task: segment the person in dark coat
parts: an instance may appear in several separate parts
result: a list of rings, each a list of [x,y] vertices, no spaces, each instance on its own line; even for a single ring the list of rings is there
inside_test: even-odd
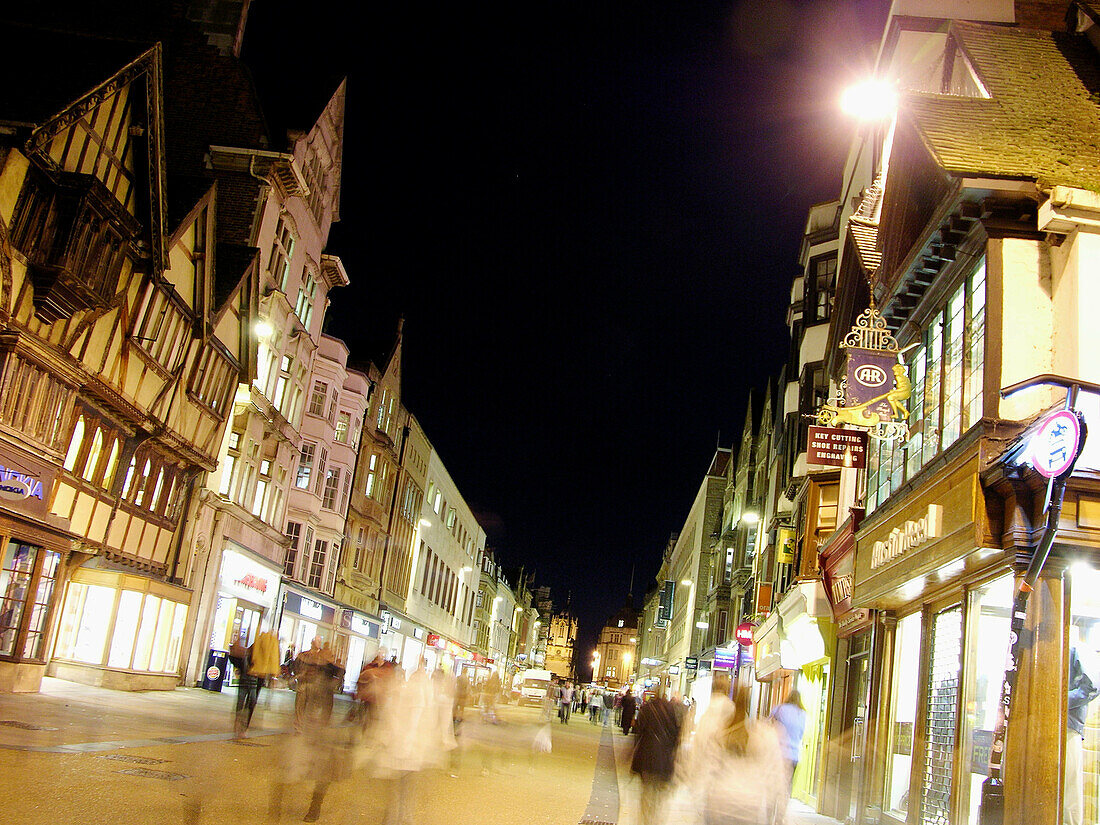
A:
[[[656,696],[643,704],[634,727],[635,743],[630,771],[640,776],[642,786],[641,797],[641,825],[655,825],[663,821],[662,813],[673,772],[680,731],[679,719],[671,702],[661,696]],[[626,707],[624,703],[624,725],[626,717]]]
[[[636,699],[629,689],[621,696],[620,705],[620,722],[622,731],[624,735],[629,735],[631,731],[637,706]]]

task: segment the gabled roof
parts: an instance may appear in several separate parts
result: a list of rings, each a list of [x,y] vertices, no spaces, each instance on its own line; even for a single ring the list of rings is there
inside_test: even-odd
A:
[[[903,105],[932,155],[943,168],[954,175],[1034,180],[1044,189],[1058,184],[1100,192],[1100,62],[1096,52],[1083,36],[955,21],[949,30],[991,96],[987,98],[924,94],[911,94]]]

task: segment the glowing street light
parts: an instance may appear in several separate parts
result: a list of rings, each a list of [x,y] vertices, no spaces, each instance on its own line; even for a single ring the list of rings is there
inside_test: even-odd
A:
[[[753,510],[746,510],[742,515],[739,522],[748,525],[753,525],[759,523],[760,519],[760,514]]]
[[[863,120],[884,120],[893,116],[898,107],[898,96],[894,86],[884,81],[874,79],[861,82],[845,89],[842,94],[840,103],[843,111],[850,116]]]

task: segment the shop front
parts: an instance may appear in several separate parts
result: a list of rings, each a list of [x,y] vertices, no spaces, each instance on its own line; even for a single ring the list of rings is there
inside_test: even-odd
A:
[[[865,745],[855,742],[875,765],[862,768],[866,792],[861,821],[892,823],[977,823],[1008,647],[1015,554],[997,549],[1000,540],[991,534],[985,493],[979,480],[976,442],[968,450],[905,495],[896,495],[858,527],[849,615],[842,619],[848,641],[845,705],[852,705],[853,738],[858,717],[878,719]],[[883,611],[868,639],[860,610]],[[1021,672],[1020,690],[1026,692],[1032,675]],[[1042,644],[1038,639],[1033,655],[1038,655]],[[882,645],[873,637],[881,629]]]
[[[380,626],[378,622],[369,620],[365,615],[349,608],[342,608],[338,615],[337,655],[346,661],[344,691],[354,690],[361,667],[372,660],[380,648]]]
[[[821,763],[828,712],[828,700],[832,657],[835,645],[831,609],[821,580],[809,580],[792,585],[775,610],[780,616],[781,640],[780,645],[783,668],[795,674],[790,687],[797,689],[806,712],[806,723],[798,766],[793,779],[792,795],[815,807],[820,790]],[[773,706],[784,700],[788,692],[771,696]]]
[[[249,647],[261,631],[272,627],[281,574],[269,561],[246,550],[238,545],[228,542],[221,555],[214,615],[207,648],[208,676],[216,662],[228,663],[225,655],[235,640]],[[237,675],[231,666],[223,663],[224,685],[237,684]]]
[[[873,721],[868,712],[870,706],[872,647],[876,638],[873,634],[876,612],[851,606],[855,564],[855,534],[864,511],[854,507],[850,516],[819,551],[825,591],[831,607],[837,640],[832,666],[833,680],[829,699],[831,708],[824,757],[821,811],[842,820],[855,821],[863,803],[864,771],[867,761],[866,746]]]
[[[410,672],[418,668],[424,658],[428,633],[423,627],[391,608],[381,610],[381,646],[386,649],[387,658],[394,661]]]
[[[319,637],[335,649],[337,630],[337,606],[317,593],[284,580],[282,588],[283,595],[278,634],[281,648],[285,651],[289,649],[296,655],[310,648],[314,639]]]
[[[49,513],[47,503],[56,473],[56,468],[7,443],[0,447],[0,588],[0,692],[38,692],[44,673],[51,644],[50,634],[64,570],[72,544],[67,521]]]
[[[99,557],[73,572],[67,586],[53,656],[48,671],[51,676],[92,685],[123,690],[172,690],[179,684],[181,647],[191,596],[189,590],[164,582],[110,568],[109,562],[97,567]]]

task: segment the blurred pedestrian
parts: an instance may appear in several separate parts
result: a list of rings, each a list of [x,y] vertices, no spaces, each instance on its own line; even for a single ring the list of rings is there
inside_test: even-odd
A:
[[[782,803],[781,810],[777,812],[776,823],[785,822],[785,814],[790,797],[794,773],[798,765],[806,723],[806,713],[798,689],[792,688],[783,703],[773,710],[771,717],[777,724],[779,728],[781,750],[785,765],[785,797]]]
[[[382,721],[379,732],[381,746],[376,765],[377,776],[391,781],[382,825],[413,825],[417,782],[421,771],[441,765],[447,755],[456,745],[453,724],[454,696],[450,688],[450,680],[445,677],[430,677],[425,667],[426,661],[405,680],[399,677],[391,682],[381,705]]]
[[[596,724],[603,706],[603,696],[598,690],[592,690],[587,698],[588,704],[588,711],[591,724]]]
[[[637,703],[633,693],[628,687],[622,695],[620,701],[620,717],[621,729],[624,735],[629,735],[632,729]]]
[[[561,699],[559,710],[559,719],[562,724],[568,724],[571,712],[573,699],[574,690],[571,682],[566,681],[560,692]]]
[[[306,717],[311,716],[327,725],[333,706],[333,676],[335,664],[331,651],[319,635],[313,639],[309,650],[302,652],[295,658],[293,666],[296,688],[294,726],[296,732],[302,732]]]
[[[749,716],[750,694],[747,685],[736,689],[732,702],[723,695],[712,696],[711,703],[698,724],[692,750],[692,778],[702,789],[704,825],[771,825],[784,794],[784,771],[778,736],[774,726],[754,720]]]
[[[630,771],[640,776],[642,786],[641,797],[641,825],[656,825],[663,822],[663,811],[667,797],[667,792],[673,773],[679,736],[679,724],[672,703],[660,696],[656,696],[642,705],[635,726],[635,742]],[[624,728],[626,724],[625,708],[624,704]]]
[[[601,723],[604,727],[608,725],[612,706],[614,703],[614,694],[609,691],[603,694],[601,698],[601,705],[600,709]]]

